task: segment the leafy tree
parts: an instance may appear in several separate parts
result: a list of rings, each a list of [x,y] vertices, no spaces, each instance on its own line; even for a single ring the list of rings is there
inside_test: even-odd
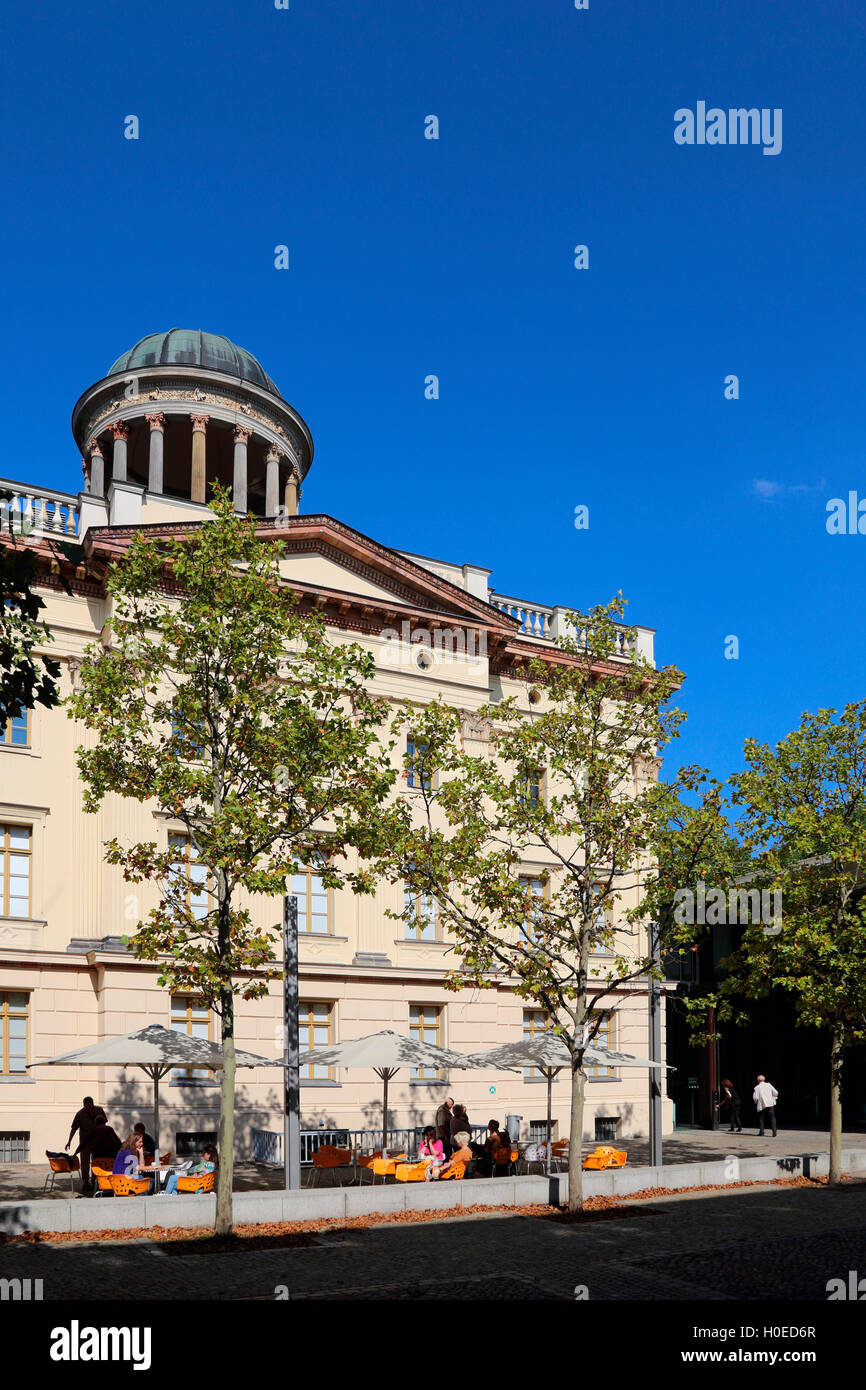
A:
[[[866,722],[866,700],[846,705],[840,714],[830,708],[802,716],[800,725],[773,748],[750,739],[745,744],[746,770],[732,778],[734,802],[743,808],[742,830],[744,843],[754,858],[749,885],[782,893],[781,927],[750,921],[735,952],[725,963],[726,975],[720,991],[719,1020],[747,1018],[743,1000],[764,998],[776,987],[793,995],[798,1022],[830,1033],[830,1182],[841,1181],[842,1091],[844,1048],[866,1039]]]
[[[61,665],[52,658],[34,655],[35,649],[53,641],[52,633],[38,616],[45,606],[43,599],[32,590],[38,567],[38,558],[33,550],[19,547],[11,536],[0,539],[0,726],[38,704],[50,709],[59,702],[58,680]]]
[[[414,791],[402,804],[402,821],[378,867],[389,879],[410,881],[418,893],[436,899],[441,921],[453,938],[460,960],[448,979],[452,988],[489,985],[504,973],[514,982],[517,994],[540,1004],[570,1053],[572,1086],[568,1204],[573,1211],[582,1206],[583,1056],[603,1021],[598,1007],[623,985],[645,975],[651,966],[641,925],[640,880],[649,870],[661,820],[669,811],[655,784],[659,751],[675,733],[683,715],[667,706],[682,677],[671,667],[657,672],[636,655],[627,664],[614,659],[619,650],[617,621],[624,609],[619,598],[584,617],[572,615],[572,633],[560,641],[556,652],[529,662],[524,680],[537,691],[537,702],[528,714],[514,698],[486,705],[478,713],[487,747],[479,753],[466,749],[464,714],[440,701],[395,717],[415,745],[404,774]],[[540,894],[525,877],[534,872],[540,877]]]
[[[101,639],[82,665],[69,712],[97,734],[96,746],[77,749],[87,811],[96,811],[109,792],[155,805],[184,829],[192,864],[152,841],[124,845],[115,838],[106,844],[106,857],[131,883],[156,883],[161,899],[131,938],[136,957],[160,963],[160,985],[195,993],[220,1016],[223,1055],[216,1232],[230,1231],[235,1077],[234,998],[258,999],[278,973],[274,948],[280,921],[263,929],[253,924],[248,895],[282,898],[288,876],[303,863],[320,862],[325,885],[369,892],[373,882],[363,870],[347,868],[350,846],[363,856],[373,843],[382,806],[395,777],[379,734],[386,723],[386,706],[367,692],[375,664],[356,644],[331,643],[318,616],[303,613],[278,571],[282,545],[256,537],[255,523],[235,517],[225,493],[216,492],[213,518],[180,540],[137,536],[124,558],[113,566],[106,581],[112,612]]]

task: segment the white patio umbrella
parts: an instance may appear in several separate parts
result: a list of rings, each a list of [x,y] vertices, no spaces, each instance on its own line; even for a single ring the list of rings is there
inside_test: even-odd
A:
[[[536,1067],[546,1076],[547,1084],[547,1170],[550,1174],[551,1153],[552,1079],[561,1069],[571,1066],[571,1055],[562,1039],[551,1031],[517,1042],[501,1045],[482,1053],[472,1054],[474,1064],[493,1070],[510,1070],[528,1066]],[[624,1053],[598,1045],[585,1047],[582,1064],[620,1067],[662,1068],[664,1064]]]
[[[138,1066],[153,1079],[154,1139],[158,1151],[159,1139],[159,1080],[174,1068],[197,1068],[220,1069],[223,1064],[222,1049],[218,1044],[155,1024],[151,1024],[137,1031],[107,1039],[87,1047],[29,1064],[33,1066]],[[237,1067],[283,1066],[282,1059],[275,1061],[237,1049],[235,1057]]]
[[[479,1063],[466,1055],[409,1037],[399,1035],[388,1029],[378,1033],[311,1050],[299,1056],[299,1065],[337,1066],[349,1068],[371,1068],[382,1079],[384,1087],[383,1104],[383,1156],[387,1156],[387,1111],[389,1082],[402,1067],[471,1069],[479,1067]]]

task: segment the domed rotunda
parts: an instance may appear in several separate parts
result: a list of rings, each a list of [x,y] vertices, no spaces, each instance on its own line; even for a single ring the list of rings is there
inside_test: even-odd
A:
[[[90,498],[111,500],[112,520],[134,520],[144,501],[150,514],[159,499],[197,508],[208,505],[214,481],[231,490],[236,512],[268,518],[297,515],[300,487],[313,459],[313,440],[305,421],[286,401],[254,355],[220,335],[178,328],[144,337],[114,362],[106,375],[80,396],[72,415],[72,430],[83,459],[86,492]]]

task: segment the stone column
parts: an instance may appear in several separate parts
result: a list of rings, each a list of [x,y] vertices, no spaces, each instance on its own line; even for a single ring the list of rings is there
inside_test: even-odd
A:
[[[98,439],[94,437],[89,443],[90,469],[90,492],[95,496],[104,497],[105,491],[104,459],[102,453],[101,446]]]
[[[126,423],[121,421],[110,426],[110,431],[114,437],[112,464],[112,477],[113,481],[123,482],[127,481],[127,450],[128,432]]]
[[[286,478],[284,492],[284,504],[286,515],[290,517],[298,515],[299,481],[295,466],[291,463]]]
[[[281,456],[280,450],[275,446],[271,444],[266,456],[267,467],[266,476],[265,516],[271,519],[277,515],[279,500],[279,463]]]
[[[162,494],[164,485],[163,480],[164,439],[165,417],[162,412],[145,415],[150,429],[149,450],[148,489],[152,493]]]
[[[192,442],[191,501],[204,504],[206,500],[206,430],[209,417],[202,415],[190,415],[193,431]]]
[[[246,515],[248,509],[247,501],[248,468],[247,445],[252,433],[252,429],[236,424],[234,428],[234,451],[233,484],[232,495],[235,512]]]

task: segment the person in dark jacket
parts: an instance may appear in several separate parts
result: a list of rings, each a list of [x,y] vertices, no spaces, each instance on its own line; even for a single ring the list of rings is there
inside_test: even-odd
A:
[[[152,1137],[147,1133],[146,1128],[143,1122],[138,1122],[133,1127],[134,1133],[141,1136],[142,1142],[143,1155],[145,1163],[153,1163],[156,1155],[156,1149],[155,1142]]]
[[[728,1079],[723,1079],[721,1083],[723,1098],[721,1102],[721,1109],[730,1109],[730,1132],[742,1132],[741,1118],[740,1113],[741,1100],[732,1082]]]
[[[95,1112],[96,1124],[91,1134],[90,1141],[90,1150],[92,1159],[107,1159],[114,1160],[122,1147],[122,1141],[111,1126],[107,1125],[107,1118],[104,1110],[97,1108]]]
[[[450,1124],[452,1146],[459,1147],[456,1143],[456,1135],[463,1133],[471,1133],[471,1129],[469,1119],[465,1107],[461,1104],[455,1104],[453,1107]]]
[[[451,1137],[451,1124],[452,1110],[454,1103],[453,1098],[447,1097],[436,1110],[436,1135],[443,1145],[444,1158],[449,1158],[452,1150]]]
[[[76,1113],[73,1119],[68,1140],[64,1146],[67,1151],[75,1133],[79,1134],[79,1143],[73,1154],[80,1154],[80,1161],[82,1188],[86,1191],[91,1188],[90,1162],[91,1157],[90,1140],[95,1124],[96,1109],[92,1097],[86,1096],[83,1100],[82,1108]]]

